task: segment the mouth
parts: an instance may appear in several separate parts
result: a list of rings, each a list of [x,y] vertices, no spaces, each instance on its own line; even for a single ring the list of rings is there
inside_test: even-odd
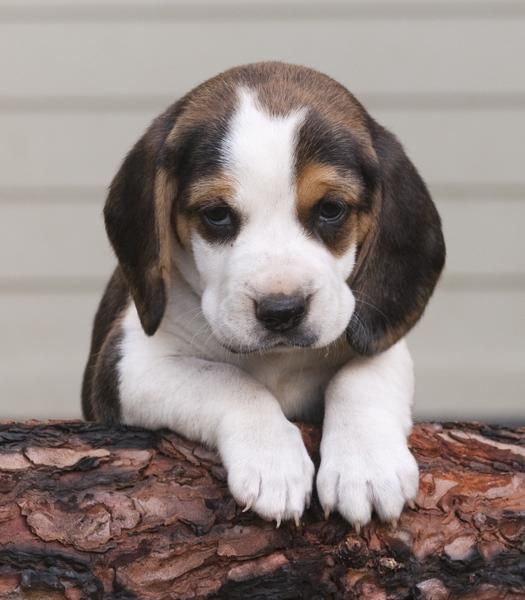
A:
[[[243,345],[233,346],[235,345],[220,343],[225,349],[234,354],[252,354],[257,353],[284,352],[299,348],[309,348],[316,342],[317,337],[310,333],[287,337],[280,337],[269,340],[263,340],[259,343],[255,345]]]

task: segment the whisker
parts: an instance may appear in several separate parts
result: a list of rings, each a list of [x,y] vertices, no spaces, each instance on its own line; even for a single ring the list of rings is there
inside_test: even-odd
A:
[[[390,320],[387,314],[382,311],[378,306],[370,302],[368,302],[358,297],[355,298],[357,302],[362,304],[368,306],[373,309],[384,318],[389,324]],[[357,296],[359,293],[354,292],[354,295]]]

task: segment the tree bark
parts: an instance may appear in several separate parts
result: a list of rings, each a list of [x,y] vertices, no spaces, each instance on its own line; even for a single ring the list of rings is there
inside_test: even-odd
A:
[[[415,427],[410,442],[421,469],[420,490],[415,509],[406,508],[396,529],[374,521],[358,535],[337,515],[325,521],[315,497],[299,528],[288,522],[278,529],[249,512],[243,513],[228,493],[224,471],[214,454],[169,432],[71,422],[0,423],[0,599],[179,599],[210,598],[239,600],[360,598],[365,600],[410,599],[443,600],[456,598],[481,600],[525,598],[525,430],[470,424],[422,424]],[[310,426],[301,426],[308,449],[318,463],[319,430]]]

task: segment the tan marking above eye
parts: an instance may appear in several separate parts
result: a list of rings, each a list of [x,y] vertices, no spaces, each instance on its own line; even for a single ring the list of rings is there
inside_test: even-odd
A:
[[[219,199],[228,200],[234,196],[234,184],[232,180],[223,175],[216,175],[212,177],[200,179],[193,183],[189,188],[188,198],[186,206],[189,208],[195,207],[215,199]]]
[[[352,174],[341,175],[334,166],[310,163],[302,171],[297,179],[297,193],[296,204],[298,217],[304,227],[309,228],[313,209],[323,197],[332,195],[346,201],[350,207],[359,205],[363,190],[362,183]],[[336,256],[344,254],[353,243],[359,243],[365,237],[370,225],[370,219],[367,213],[362,214],[358,211],[351,210],[350,214],[337,230],[333,231],[330,235],[322,238],[328,249]]]
[[[322,198],[329,193],[339,196],[351,205],[358,203],[360,195],[362,192],[362,185],[357,179],[350,174],[343,176],[338,173],[335,167],[327,165],[311,163],[302,170],[297,179],[297,195],[296,202],[298,215],[301,220],[306,220],[312,209],[318,202]]]
[[[199,219],[194,209],[196,209],[214,200],[219,199],[226,200],[233,197],[234,191],[234,183],[224,175],[214,175],[213,177],[203,178],[192,183],[188,190],[187,201],[173,214],[174,222],[174,228],[178,239],[181,244],[187,251],[191,252],[191,240],[193,231],[199,226]]]

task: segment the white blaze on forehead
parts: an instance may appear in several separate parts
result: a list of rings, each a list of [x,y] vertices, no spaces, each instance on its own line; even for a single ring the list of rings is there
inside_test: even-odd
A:
[[[296,110],[285,116],[274,116],[265,111],[258,103],[254,92],[245,88],[239,88],[239,103],[230,123],[229,132],[224,141],[223,149],[226,168],[234,180],[234,184],[237,188],[238,198],[242,203],[272,205],[287,199],[294,200],[294,162],[297,133],[306,113],[305,109]]]

